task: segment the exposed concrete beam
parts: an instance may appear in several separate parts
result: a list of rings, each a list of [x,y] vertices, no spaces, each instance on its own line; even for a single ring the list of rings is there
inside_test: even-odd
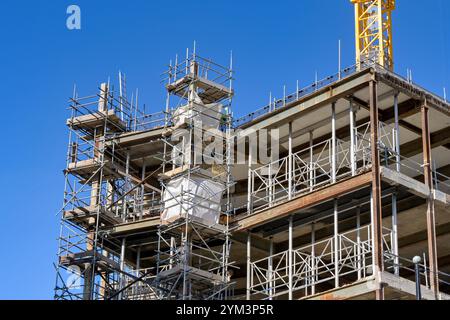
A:
[[[270,241],[267,240],[259,237],[253,234],[251,236],[251,246],[266,253],[268,253],[270,249]],[[248,234],[246,232],[238,231],[233,233],[231,239],[242,244],[246,245],[247,243],[247,238]]]
[[[447,127],[443,129],[438,131],[430,134],[431,150],[436,148],[443,145],[450,144],[450,131]],[[401,152],[402,156],[407,157],[411,157],[416,155],[422,153],[422,148],[418,147],[422,145],[422,138],[418,138],[401,146]]]
[[[345,286],[312,296],[300,299],[303,300],[345,300],[354,299],[371,293],[375,294],[374,289],[377,285],[375,278],[367,278],[365,280]]]
[[[383,180],[393,185],[400,185],[407,188],[410,192],[425,199],[428,199],[430,195],[430,188],[423,183],[413,178],[409,177],[402,173],[400,173],[385,167],[382,167],[381,169]],[[433,195],[434,200],[440,202],[444,205],[449,205],[446,193],[434,190]]]
[[[387,272],[382,272],[381,277],[381,282],[385,285],[395,289],[401,292],[409,293],[411,296],[415,296],[416,292],[416,283],[401,277],[399,277]],[[427,300],[435,300],[435,293],[429,289],[425,286],[421,285],[422,299]],[[441,298],[444,300],[449,300],[450,296],[449,296],[441,292]]]

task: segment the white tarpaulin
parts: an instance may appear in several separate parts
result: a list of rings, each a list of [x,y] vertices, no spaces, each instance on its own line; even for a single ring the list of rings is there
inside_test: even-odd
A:
[[[220,183],[206,179],[201,177],[191,176],[189,180],[187,177],[180,177],[167,182],[166,189],[163,194],[164,209],[161,217],[162,223],[169,223],[187,215],[191,215],[202,220],[202,222],[208,225],[218,224],[221,210],[221,202],[224,186]]]
[[[185,123],[188,123],[190,118],[196,124],[201,125],[203,129],[208,129],[213,128],[218,129],[220,125],[220,121],[222,116],[222,104],[217,103],[207,104],[205,105],[198,96],[199,95],[195,94],[192,105],[188,105],[182,106],[178,108],[174,111],[173,118],[174,126],[179,126]]]

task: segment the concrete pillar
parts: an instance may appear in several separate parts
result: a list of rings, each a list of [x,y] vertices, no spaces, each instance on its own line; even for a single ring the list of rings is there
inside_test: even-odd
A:
[[[100,86],[99,100],[98,105],[98,111],[102,112],[106,112],[108,108],[108,89],[109,91],[108,84],[106,83],[102,83]]]

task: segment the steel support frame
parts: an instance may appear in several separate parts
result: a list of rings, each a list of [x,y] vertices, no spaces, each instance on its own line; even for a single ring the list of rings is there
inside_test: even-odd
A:
[[[378,145],[379,139],[379,126],[377,90],[377,82],[373,80],[369,82],[369,93],[371,141],[372,175],[372,186],[371,195],[372,199],[371,212],[372,210],[371,218],[373,234],[373,258],[374,274],[378,280],[384,269],[383,252],[382,223],[381,183],[381,178],[380,161]],[[379,286],[376,290],[376,300],[384,300],[384,289],[379,282]]]

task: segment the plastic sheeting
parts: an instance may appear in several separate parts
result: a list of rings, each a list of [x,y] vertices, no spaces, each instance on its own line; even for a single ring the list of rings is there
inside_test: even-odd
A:
[[[202,100],[198,96],[195,92],[192,105],[188,105],[182,106],[178,108],[174,111],[173,117],[173,121],[175,126],[179,126],[185,123],[189,123],[191,117],[194,124],[204,129],[212,129],[210,128],[218,129],[220,125],[220,121],[222,117],[222,111],[223,105],[218,103],[207,104],[203,104]]]
[[[175,221],[180,218],[190,215],[200,219],[204,223],[208,225],[214,225],[219,223],[221,207],[221,199],[225,188],[223,184],[200,177],[191,176],[189,180],[187,177],[180,177],[167,182],[166,189],[163,194],[164,209],[161,218],[163,224],[167,224]]]

